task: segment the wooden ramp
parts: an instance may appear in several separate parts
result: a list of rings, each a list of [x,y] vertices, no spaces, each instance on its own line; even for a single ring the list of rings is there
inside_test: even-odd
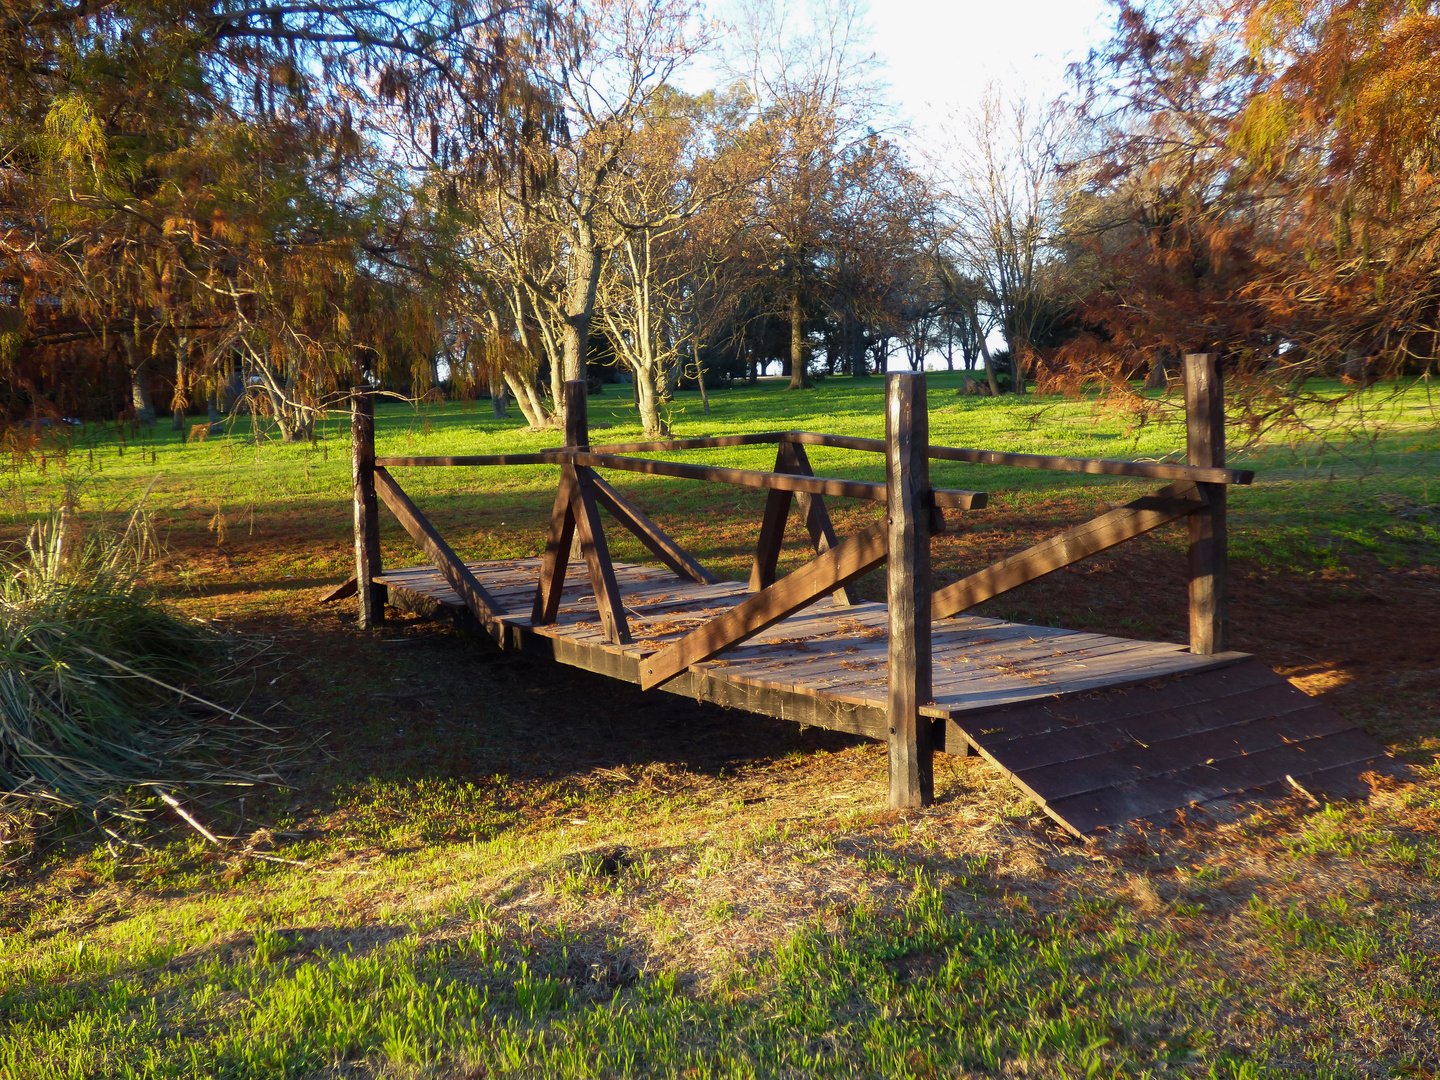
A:
[[[1383,747],[1246,653],[1193,654],[1183,646],[963,616],[932,624],[933,695],[918,711],[932,720],[936,749],[983,755],[1038,802],[1048,815],[1077,835],[1239,794],[1297,784],[1314,792],[1353,789],[1361,772],[1389,763]],[[713,659],[697,664],[661,687],[666,691],[785,719],[883,739],[887,738],[888,611],[878,602],[838,606],[825,599]],[[582,575],[565,582],[556,621],[534,626],[531,616],[541,559],[470,562],[465,565],[502,609],[505,646],[639,684],[642,660],[753,596],[742,582],[697,584],[658,568],[615,562],[614,573],[634,642],[609,643],[590,581]],[[416,566],[375,575],[396,607],[476,626],[467,605],[436,569]]]

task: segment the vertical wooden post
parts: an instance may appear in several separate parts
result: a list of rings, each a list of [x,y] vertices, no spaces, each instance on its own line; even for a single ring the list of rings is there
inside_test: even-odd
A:
[[[1206,508],[1187,517],[1189,548],[1189,617],[1191,652],[1198,654],[1211,654],[1229,650],[1228,571],[1226,508],[1227,485],[1216,483],[1198,484]],[[1219,370],[1219,353],[1186,354],[1184,362],[1188,463],[1193,466],[1223,467],[1225,463],[1223,380]]]
[[[370,630],[383,620],[386,591],[384,586],[375,584],[373,578],[382,572],[378,527],[378,505],[374,482],[375,454],[373,396],[367,387],[354,387],[351,394],[352,416],[352,472],[356,575],[359,627]]]
[[[889,803],[892,808],[919,807],[933,800],[931,719],[919,716],[919,705],[932,697],[931,638],[931,596],[929,534],[928,415],[924,374],[894,373],[887,376],[886,413],[887,508],[889,528],[887,568],[887,590],[889,625]]]

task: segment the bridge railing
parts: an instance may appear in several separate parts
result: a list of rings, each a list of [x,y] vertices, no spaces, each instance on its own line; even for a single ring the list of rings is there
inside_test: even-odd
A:
[[[533,453],[436,457],[375,457],[372,396],[360,388],[351,396],[356,574],[360,626],[370,627],[382,620],[385,599],[378,533],[378,503],[383,500],[489,634],[504,646],[506,612],[428,521],[388,471],[395,467],[559,465],[561,472],[531,613],[533,626],[555,622],[574,540],[578,536],[607,641],[621,645],[633,642],[599,513],[602,506],[677,575],[703,585],[719,579],[595,471],[619,470],[765,489],[767,497],[750,578],[751,597],[640,661],[641,688],[653,688],[755,635],[827,595],[840,606],[855,602],[848,583],[884,563],[887,567],[891,805],[919,806],[932,798],[930,721],[918,709],[931,698],[931,624],[1183,516],[1189,528],[1191,650],[1207,654],[1228,650],[1225,495],[1228,484],[1250,484],[1254,473],[1225,468],[1221,385],[1216,354],[1191,354],[1186,359],[1187,465],[1020,454],[930,445],[924,374],[891,374],[886,386],[886,437],[883,441],[794,430],[589,446],[584,382],[565,384],[566,446]],[[986,492],[932,487],[928,480],[931,459],[1171,480],[1170,484],[935,591],[932,586],[929,537],[945,531],[945,510],[979,510],[988,502]],[[881,453],[887,462],[885,483],[816,476],[803,447],[822,446]],[[728,468],[629,456],[637,454],[765,444],[778,445],[774,471]],[[885,503],[886,518],[841,542],[826,509],[826,496]],[[792,501],[797,502],[816,552],[815,559],[777,581],[776,569]]]

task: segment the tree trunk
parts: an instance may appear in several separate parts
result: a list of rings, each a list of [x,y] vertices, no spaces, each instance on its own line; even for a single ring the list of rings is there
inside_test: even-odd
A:
[[[791,338],[790,347],[790,381],[788,389],[811,389],[806,360],[802,309],[800,292],[797,287],[791,294],[790,305]]]
[[[1168,350],[1155,350],[1151,366],[1143,389],[1152,390],[1165,390],[1168,385],[1168,372],[1167,368]]]
[[[529,382],[518,378],[509,371],[503,373],[503,377],[526,421],[532,431],[540,431],[555,425],[552,420],[548,418],[541,402]]]
[[[651,439],[667,437],[669,433],[668,428],[661,418],[659,410],[659,402],[660,394],[656,386],[655,373],[653,369],[640,370],[632,367],[636,399],[645,435]]]
[[[152,426],[156,423],[154,406],[150,388],[150,375],[147,357],[136,360],[137,344],[133,336],[128,335],[121,337],[131,378],[131,405],[138,423],[148,426]]]
[[[175,390],[172,399],[172,431],[183,431],[185,427],[186,408],[188,395],[187,386],[188,351],[189,341],[188,336],[177,337],[176,354],[176,369]]]
[[[846,346],[848,354],[847,358],[849,373],[852,378],[868,378],[870,374],[865,354],[863,330],[858,319],[852,311],[846,315]]]
[[[983,333],[980,336],[980,349],[984,364],[984,368],[991,395],[998,396],[1000,392],[997,379],[993,369],[993,364],[987,341]]]
[[[491,387],[492,415],[497,419],[508,419],[507,391],[504,385],[500,383]]]
[[[710,405],[705,380],[704,368],[701,363],[699,349],[692,336],[692,354],[696,372],[697,383],[702,402],[703,412],[706,416],[710,415]]]
[[[1010,361],[1012,393],[1023,396],[1026,392],[1026,381],[1022,363],[1018,350],[1012,350]]]
[[[206,397],[207,419],[209,427],[209,434],[215,434],[222,430],[223,416],[218,406],[218,390],[212,389]]]
[[[590,325],[601,266],[593,245],[593,241],[587,229],[581,231],[580,241],[572,253],[573,263],[565,304],[565,327],[563,340],[564,360],[564,381],[585,380]],[[563,409],[563,400],[557,400],[558,411]]]

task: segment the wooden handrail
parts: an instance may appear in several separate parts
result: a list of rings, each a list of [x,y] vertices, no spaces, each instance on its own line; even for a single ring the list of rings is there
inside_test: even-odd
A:
[[[927,449],[930,459],[1108,475],[1118,475],[1201,482],[1248,485],[1253,481],[1254,471],[1199,467],[1179,464],[1135,462],[1122,460],[1023,454],[932,445]],[[806,444],[879,453],[885,453],[885,440],[833,435],[801,431],[783,432],[785,440]]]
[[[1253,481],[1254,471],[1167,463],[1013,453],[933,445],[927,447],[930,459],[1103,475],[1114,475],[1225,484],[1250,485]],[[589,448],[591,452],[609,454],[653,453],[787,442],[884,454],[885,440],[793,430],[600,445]],[[556,447],[536,453],[380,459],[381,465],[458,466],[489,466],[549,464],[548,455],[573,452],[573,447]]]
[[[886,487],[883,483],[709,466],[566,449],[535,454],[486,456],[511,458],[504,464],[553,464],[618,470],[714,482],[759,489],[775,489],[854,498],[881,503],[886,501]],[[933,503],[943,508],[978,509],[987,505],[988,495],[984,492],[953,489],[932,489]],[[375,459],[380,467],[493,464],[497,462],[467,458],[387,457]],[[512,460],[521,457],[531,460],[522,461]]]

